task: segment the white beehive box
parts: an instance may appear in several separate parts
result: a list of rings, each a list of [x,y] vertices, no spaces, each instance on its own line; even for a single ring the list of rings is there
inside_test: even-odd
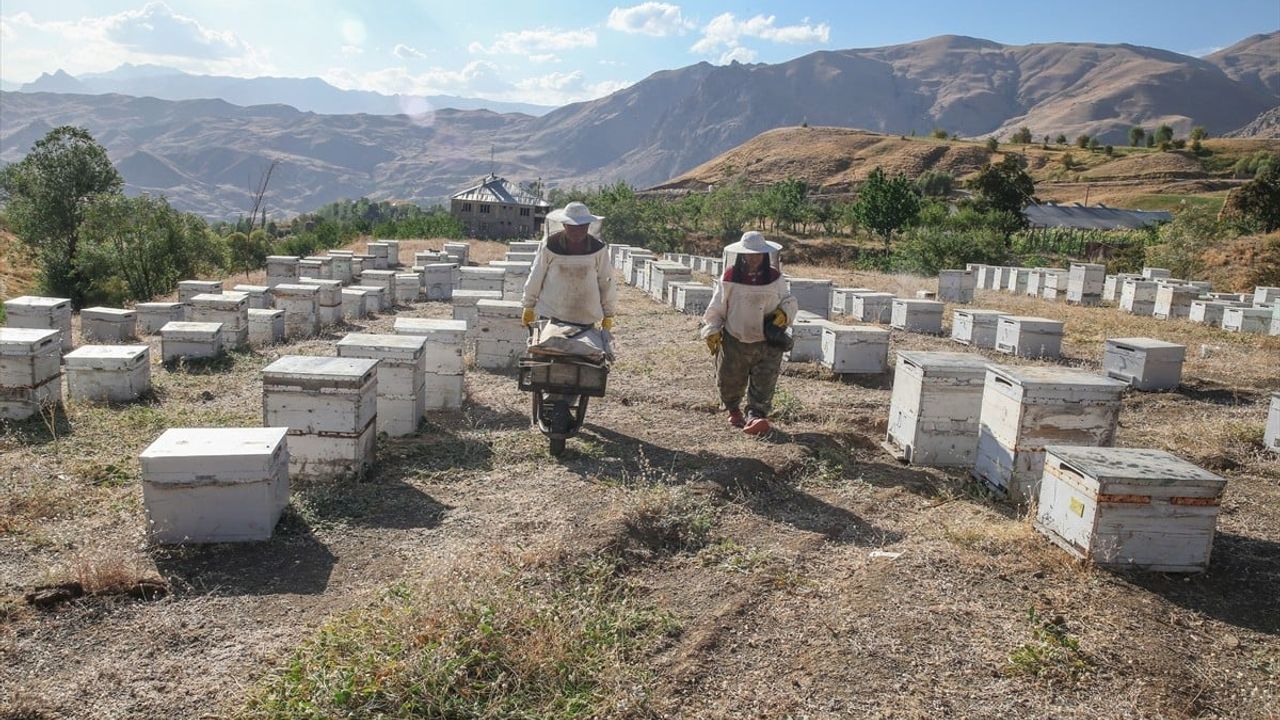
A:
[[[936,300],[936,294],[934,291],[923,289],[915,291],[915,299]]]
[[[828,323],[823,329],[821,344],[821,364],[836,374],[880,374],[887,371],[890,334],[888,329],[862,326],[850,326]]]
[[[161,328],[162,359],[166,364],[180,359],[209,359],[218,357],[224,350],[222,323],[184,322],[170,322]]]
[[[452,298],[454,274],[457,267],[450,263],[439,262],[424,265],[424,286],[427,300],[438,301],[448,300]]]
[[[386,292],[384,288],[372,286],[360,285],[353,285],[343,289],[362,292],[365,296],[364,305],[365,312],[368,314],[375,314],[381,312],[389,307],[385,300]]]
[[[1009,268],[1003,290],[1009,293],[1019,295],[1025,295],[1031,269],[1022,267]]]
[[[460,267],[459,289],[467,290],[495,292],[502,293],[504,289],[504,280],[505,272],[502,268],[482,267]]]
[[[376,360],[361,358],[342,358],[303,356],[284,356],[262,370],[264,426],[289,427],[290,473],[293,477],[332,478],[361,473],[373,461],[377,401]]]
[[[462,375],[464,371],[464,346],[467,330],[466,321],[431,318],[402,318],[395,319],[394,330],[396,334],[422,337],[426,339],[424,362],[424,370],[429,375]]]
[[[712,287],[705,285],[693,283],[685,283],[678,290],[676,300],[676,307],[683,313],[700,317],[705,314],[714,292]]]
[[[395,278],[396,288],[396,295],[401,304],[407,305],[420,300],[423,293],[422,284],[422,275],[412,272],[407,273],[401,272],[396,274]]]
[[[469,338],[476,337],[478,315],[477,310],[477,304],[482,300],[502,301],[502,291],[490,291],[468,290],[459,289],[453,292],[452,301],[452,315],[454,320],[465,321],[468,329],[467,333]]]
[[[944,303],[934,300],[906,298],[897,298],[892,301],[891,327],[909,332],[942,335],[942,323]]]
[[[273,288],[278,285],[294,283],[298,276],[298,265],[300,258],[293,256],[268,256],[266,260],[266,267],[267,285]]]
[[[366,271],[371,270],[388,271],[390,262],[390,248],[385,242],[370,242],[366,244],[366,254],[372,257],[373,263],[371,268],[366,261],[365,266]]]
[[[1171,277],[1171,271],[1163,268],[1149,267],[1142,267],[1141,278],[1148,280],[1166,279]]]
[[[102,343],[120,343],[136,338],[136,312],[131,309],[95,307],[81,310],[81,336],[85,342]]]
[[[248,298],[249,309],[268,309],[272,307],[272,301],[271,288],[267,286],[239,284],[232,288],[233,292],[244,293]]]
[[[1069,280],[1069,271],[1061,268],[1042,269],[1040,295],[1043,299],[1051,301],[1064,300]]]
[[[489,262],[490,267],[496,267],[504,270],[504,283],[503,287],[504,299],[518,301],[522,299],[524,286],[531,272],[532,264],[527,262],[505,260]]]
[[[352,283],[358,282],[363,271],[367,269],[374,269],[375,261],[375,257],[365,254],[357,253],[352,255],[352,275],[353,273]]]
[[[1156,318],[1163,319],[1179,318],[1188,319],[1192,302],[1198,299],[1200,292],[1198,288],[1188,285],[1160,284],[1157,288],[1153,314]]]
[[[1127,382],[1137,390],[1149,391],[1172,390],[1179,385],[1186,352],[1186,346],[1150,338],[1136,337],[1107,339],[1104,348],[1103,370],[1108,376]]]
[[[170,428],[140,454],[144,500],[152,539],[159,543],[267,541],[289,499],[289,450],[285,427],[256,428]]]
[[[383,303],[381,311],[386,311],[400,302],[396,294],[395,271],[377,269],[373,270],[365,269],[360,276],[360,286],[380,287],[384,290]]]
[[[1265,287],[1261,286],[1255,288],[1252,301],[1255,306],[1274,303],[1280,301],[1280,287]]]
[[[186,320],[186,305],[175,302],[148,302],[146,303],[139,303],[135,306],[137,329],[139,335],[156,335],[163,326],[169,322]]]
[[[634,249],[624,258],[622,271],[625,282],[630,285],[634,285],[637,274],[637,265],[642,258],[653,256],[647,251]]]
[[[280,309],[252,309],[248,310],[248,340],[251,345],[260,347],[283,342],[287,337],[286,328],[285,312]]]
[[[1260,308],[1254,307],[1228,307],[1223,310],[1222,329],[1231,332],[1254,334],[1268,334],[1270,329],[1272,309],[1267,307]]]
[[[964,353],[899,351],[895,371],[886,438],[886,443],[893,454],[911,464],[929,466],[972,466],[977,453],[979,420],[985,383],[987,362],[980,356]]]
[[[791,327],[793,339],[793,348],[786,354],[785,359],[789,362],[819,362],[822,357],[822,341],[823,331],[830,323],[818,315],[801,310]]]
[[[91,402],[131,402],[151,389],[150,350],[149,345],[85,345],[67,354],[64,358],[68,397],[73,400]]]
[[[1145,316],[1151,316],[1154,311],[1157,284],[1150,280],[1126,279],[1121,288],[1120,306],[1121,310],[1134,315]]]
[[[524,262],[532,265],[535,260],[536,260],[537,252],[532,251],[528,252],[512,252],[510,251],[505,254],[504,259],[508,261],[519,262]]]
[[[973,302],[973,292],[979,279],[974,275],[973,270],[938,270],[938,300],[945,302]]]
[[[331,251],[330,275],[330,279],[337,281],[344,286],[349,285],[353,280],[355,276],[354,265],[354,258],[351,253],[338,254],[338,251]]]
[[[317,258],[300,258],[298,266],[299,282],[305,278],[320,279],[322,276],[322,269],[320,261]]]
[[[977,288],[982,289],[994,289],[997,287],[999,266],[979,265],[977,268]]]
[[[442,247],[445,253],[458,258],[459,265],[466,265],[469,261],[470,244],[466,242],[445,242]]]
[[[807,311],[823,319],[828,319],[831,315],[832,292],[834,283],[829,280],[787,277],[787,281],[790,293],[797,301],[800,310]]]
[[[319,330],[319,320],[317,311],[318,287],[314,285],[284,283],[273,287],[274,307],[285,311],[286,333],[287,338],[307,338],[315,336]]]
[[[61,398],[61,332],[55,329],[2,327],[0,331],[0,419],[21,420],[32,416],[46,406],[57,404]]]
[[[1142,279],[1141,275],[1129,274],[1122,273],[1114,275],[1108,275],[1105,277],[1102,296],[1102,301],[1119,303],[1122,288],[1125,281],[1129,279]]]
[[[1192,301],[1188,314],[1188,319],[1192,322],[1210,325],[1216,327],[1221,327],[1224,310],[1229,307],[1238,306],[1238,303],[1212,300],[1198,300]]]
[[[1007,289],[1011,281],[1011,277],[1014,273],[1015,268],[1007,266],[997,266],[995,270],[992,289],[999,291],[1003,291]]]
[[[680,288],[686,285],[693,285],[697,283],[690,281],[683,281],[679,282],[669,282],[666,287],[665,292],[664,303],[675,309],[679,309],[676,306]]]
[[[1039,358],[1043,357],[1056,358],[1060,356],[1064,325],[1062,322],[1038,317],[1003,315],[997,319],[997,333],[995,349],[1000,352],[1021,357]]]
[[[248,321],[249,301],[247,295],[240,293],[225,293],[221,294],[204,294],[195,296],[191,299],[187,316],[189,321],[201,323],[221,323],[224,349],[230,351],[243,347],[248,344]]]
[[[1066,292],[1066,299],[1068,303],[1088,306],[1101,304],[1106,277],[1105,265],[1090,263],[1071,263],[1068,273],[1068,280]]]
[[[856,294],[874,292],[871,288],[834,288],[832,292],[832,310],[833,314],[850,316],[853,312],[853,300]]]
[[[893,303],[895,297],[892,293],[882,292],[869,292],[854,295],[850,314],[852,318],[860,322],[879,324],[889,324],[891,320]]]
[[[415,433],[425,412],[426,338],[407,334],[375,334],[351,333],[337,343],[337,356],[345,358],[368,358],[377,360],[377,430],[393,437],[408,435]]]
[[[957,309],[953,311],[951,330],[951,339],[959,343],[973,347],[989,349],[995,349],[997,337],[998,319],[1007,314],[1002,311],[983,309]]]
[[[1027,286],[1025,291],[1025,295],[1033,297],[1039,297],[1043,282],[1044,269],[1040,268],[1031,268],[1028,274]]]
[[[980,421],[978,448],[974,476],[1017,504],[1036,499],[1043,468],[1044,447],[1049,444],[1064,443],[1093,446],[1109,446],[1113,443],[1118,423],[1121,396],[1127,383],[1071,368],[1025,366],[1021,367],[988,365]]]
[[[476,304],[477,321],[475,334],[476,346],[475,362],[477,367],[493,370],[504,370],[514,367],[527,347],[528,333],[521,323],[522,306],[520,302],[488,299],[481,299]]]
[[[178,301],[188,305],[192,298],[198,295],[205,294],[219,294],[224,290],[221,281],[185,280],[178,282]]]
[[[316,300],[316,309],[317,321],[320,327],[326,327],[339,323],[342,318],[342,286],[337,280],[317,278],[308,276],[300,278],[297,284],[317,287]]]
[[[341,292],[342,302],[342,313],[344,320],[348,321],[366,318],[369,314],[368,292],[364,289],[350,288],[343,288]]]
[[[1272,315],[1270,325],[1269,335],[1274,336],[1280,336],[1280,301],[1272,305]]]
[[[72,311],[70,299],[35,296],[20,296],[3,302],[6,317],[5,326],[12,328],[45,329],[59,331],[62,351],[70,351],[74,345],[72,334]]]
[[[1280,392],[1274,392],[1271,395],[1268,413],[1264,433],[1264,445],[1272,451],[1280,453]]]
[[[428,411],[437,410],[456,409],[462,406],[465,396],[464,375],[460,374],[455,375],[427,374],[424,388],[425,396],[425,404]]]
[[[402,264],[400,258],[400,241],[391,239],[383,239],[382,243],[388,247],[387,258],[388,268],[391,269],[399,268]]]
[[[437,263],[444,262],[445,254],[435,251],[416,251],[414,254],[414,265],[419,266],[424,266]]]
[[[1201,572],[1208,566],[1221,498],[1226,480],[1164,451],[1149,449],[1047,446],[1035,525],[1037,529],[1073,556],[1102,567],[1131,568],[1162,572]]]
[[[328,256],[310,256],[303,259],[300,264],[299,273],[300,277],[309,277],[317,279],[332,280],[332,258]],[[316,272],[305,272],[309,269],[313,269]]]
[[[666,288],[667,284],[673,282],[688,282],[691,278],[691,271],[686,267],[676,262],[658,261],[650,264],[650,279],[648,289],[649,294],[660,301],[665,301]]]

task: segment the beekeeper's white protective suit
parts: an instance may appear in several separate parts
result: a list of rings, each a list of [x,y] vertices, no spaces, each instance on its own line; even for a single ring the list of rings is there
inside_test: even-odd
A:
[[[595,325],[616,314],[617,292],[606,243],[599,239],[600,216],[591,215],[583,203],[570,203],[565,209],[548,212],[545,237],[539,248],[524,289],[522,304],[525,308],[532,308],[539,317],[583,325]],[[571,247],[562,228],[566,225],[589,225],[585,246],[580,248]]]
[[[763,318],[780,308],[787,316],[787,325],[793,324],[798,312],[798,302],[790,294],[787,282],[782,275],[778,255],[779,246],[765,239],[759,232],[747,232],[741,241],[726,247],[723,257],[726,270],[716,287],[704,316],[701,334],[704,339],[723,330],[742,343],[764,342]],[[769,275],[762,284],[749,284],[737,281],[736,274],[738,256],[746,254],[767,254]]]

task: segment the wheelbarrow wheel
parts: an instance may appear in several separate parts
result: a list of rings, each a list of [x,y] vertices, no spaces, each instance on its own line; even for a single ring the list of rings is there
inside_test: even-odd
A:
[[[549,438],[549,451],[552,456],[559,457],[564,451],[566,444],[566,438]]]

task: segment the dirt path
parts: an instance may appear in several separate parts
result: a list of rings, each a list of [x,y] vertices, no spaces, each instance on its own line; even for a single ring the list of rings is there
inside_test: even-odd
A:
[[[381,443],[374,475],[359,485],[296,487],[290,513],[270,543],[163,551],[145,545],[135,454],[167,425],[255,423],[261,406],[257,370],[281,354],[326,354],[347,328],[315,341],[243,355],[218,374],[191,376],[155,368],[157,400],[144,408],[73,408],[56,441],[38,425],[6,432],[2,470],[13,478],[0,497],[18,518],[0,536],[0,592],[17,593],[48,575],[101,568],[165,578],[173,593],[158,601],[95,597],[41,612],[9,605],[0,623],[0,709],[29,708],[52,718],[223,717],[236,710],[253,684],[321,624],[370,602],[396,583],[442,578],[458,560],[548,547],[591,553],[607,541],[610,523],[639,486],[688,486],[712,502],[717,518],[710,547],[663,556],[636,568],[632,579],[645,598],[675,615],[681,631],[649,657],[654,705],[663,717],[1274,717],[1280,694],[1280,462],[1251,449],[1244,426],[1258,416],[1264,393],[1280,379],[1238,372],[1230,393],[1219,389],[1232,375],[1212,361],[1190,365],[1187,391],[1126,398],[1119,445],[1175,446],[1196,462],[1214,461],[1230,481],[1212,567],[1204,576],[1121,575],[1078,567],[1036,535],[1024,519],[975,492],[960,474],[901,467],[880,450],[891,380],[836,381],[808,366],[789,366],[778,399],[779,431],[760,441],[729,429],[716,409],[711,363],[695,332],[697,324],[626,288],[618,333],[621,356],[606,400],[592,406],[586,431],[557,463],[527,425],[527,403],[511,376],[472,372],[465,412],[435,416],[420,437]],[[1047,662],[1045,676],[1019,674],[1010,656],[1039,637],[1046,621],[1061,620],[1087,669],[1074,676]],[[1042,313],[1070,313],[1067,353],[1087,366],[1116,311],[1033,306]],[[894,334],[894,348],[956,349],[944,339]],[[1264,343],[1227,348],[1245,357],[1280,362],[1280,348]],[[910,279],[837,274],[861,285],[909,290]],[[447,316],[448,306],[427,302],[400,315]],[[383,316],[358,327],[387,332],[393,318]],[[990,296],[987,305],[1041,303]]]

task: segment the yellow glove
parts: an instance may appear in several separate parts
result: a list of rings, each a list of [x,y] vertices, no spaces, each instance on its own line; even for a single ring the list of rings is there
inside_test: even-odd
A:
[[[522,325],[526,327],[530,326],[535,320],[535,312],[533,308],[529,307],[525,307],[522,312]]]
[[[788,318],[785,312],[781,308],[774,310],[772,321],[775,326],[781,328],[785,328],[788,322]]]
[[[717,331],[709,335],[704,339],[710,352],[713,356],[718,354],[721,351],[722,339],[721,333]]]
[[[603,318],[601,322],[601,329],[605,331],[612,331],[614,324],[614,316],[608,316]]]

